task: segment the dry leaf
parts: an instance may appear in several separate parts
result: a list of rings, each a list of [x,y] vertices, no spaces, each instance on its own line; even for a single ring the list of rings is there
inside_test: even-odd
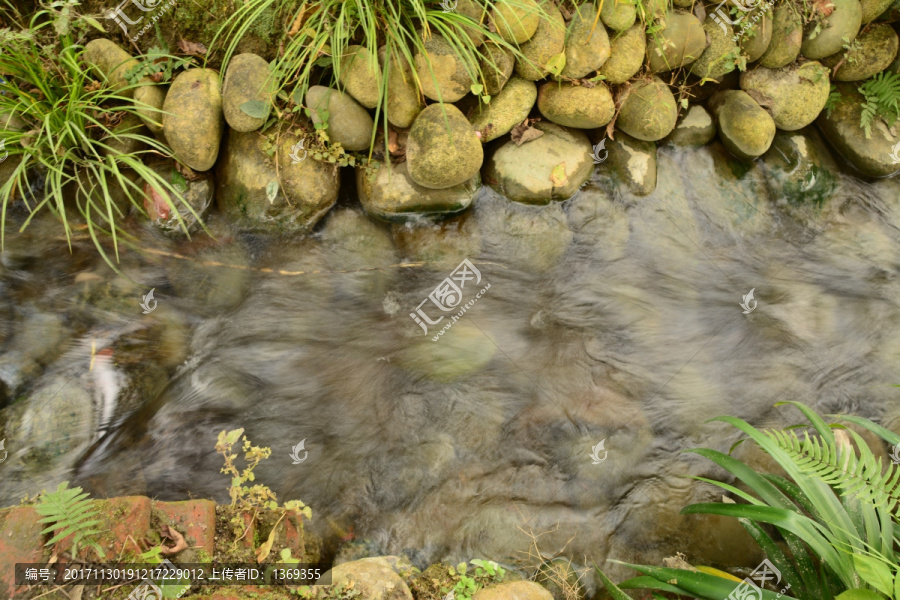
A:
[[[207,53],[207,49],[204,45],[200,43],[187,41],[182,39],[178,43],[179,49],[185,54],[199,56]]]
[[[193,181],[202,178],[202,175],[194,171],[187,166],[181,163],[177,162],[175,164],[176,170],[188,180]]]
[[[389,151],[392,156],[404,156],[406,152],[406,144],[408,136],[406,132],[399,133],[392,129],[388,133],[388,147]]]
[[[566,173],[566,164],[564,162],[555,166],[551,172],[550,179],[554,187],[563,187],[568,181],[568,177]]]
[[[529,124],[529,120],[527,120],[522,123],[514,127],[510,132],[511,138],[516,144],[518,146],[543,136],[543,132],[534,128]]]
[[[821,14],[826,17],[830,15],[834,10],[834,6],[831,0],[813,0],[813,4],[815,9]]]
[[[167,524],[164,536],[175,541],[175,545],[170,547],[163,545],[161,547],[161,554],[168,555],[176,554],[181,551],[188,548],[188,546],[182,534]]]
[[[287,35],[292,37],[298,33],[303,24],[306,10],[305,5],[298,14],[289,30]]]

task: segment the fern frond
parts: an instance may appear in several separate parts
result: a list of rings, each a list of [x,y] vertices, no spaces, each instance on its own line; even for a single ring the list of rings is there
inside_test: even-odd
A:
[[[802,473],[819,479],[838,491],[843,496],[853,496],[895,515],[900,501],[900,465],[889,464],[884,469],[880,458],[876,459],[870,449],[863,444],[859,444],[859,457],[852,449],[841,451],[834,444],[827,442],[818,436],[811,436],[805,431],[802,439],[793,431],[766,431],[767,435],[788,455]]]
[[[864,98],[860,120],[860,126],[864,129],[867,139],[871,134],[871,127],[876,118],[881,118],[891,127],[900,117],[900,74],[887,71],[882,71],[863,83],[858,89]]]
[[[92,538],[101,532],[95,527],[100,524],[97,509],[87,493],[84,493],[80,487],[68,488],[68,482],[61,482],[55,492],[44,493],[40,502],[35,506],[35,510],[44,517],[37,522],[49,524],[41,533],[58,532],[44,545],[51,545],[69,536],[73,536],[71,553],[73,557],[77,556],[78,545],[83,543],[91,547],[103,558],[104,554],[100,547]]]

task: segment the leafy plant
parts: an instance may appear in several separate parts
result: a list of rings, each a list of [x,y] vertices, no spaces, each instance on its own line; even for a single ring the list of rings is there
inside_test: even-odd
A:
[[[710,449],[689,450],[712,460],[740,480],[751,492],[721,482],[697,478],[722,488],[743,502],[730,501],[690,505],[681,511],[685,514],[702,513],[736,517],[779,571],[793,596],[802,600],[830,599],[844,592],[853,592],[857,598],[900,598],[900,521],[896,515],[900,469],[889,467],[885,470],[860,435],[840,424],[828,424],[805,404],[790,402],[805,415],[814,431],[796,435],[797,426],[781,431],[760,431],[739,418],[723,417],[716,418],[739,429],[780,465],[788,476],[759,473],[730,456]],[[715,600],[723,599],[735,589],[735,584],[708,572],[629,565],[644,575],[615,586],[605,579],[607,589],[648,589],[681,593],[691,597]],[[836,417],[871,431],[892,445],[900,444],[900,436],[864,418],[852,416]],[[763,590],[763,598],[774,598],[776,594]]]
[[[36,215],[48,210],[60,221],[70,246],[73,227],[85,228],[103,259],[115,269],[115,264],[101,244],[101,236],[111,235],[117,263],[119,242],[129,238],[121,227],[130,204],[143,211],[142,181],[164,199],[186,233],[188,231],[172,198],[179,198],[171,184],[142,161],[145,156],[173,158],[170,149],[152,136],[142,134],[138,128],[116,129],[127,116],[136,119],[139,106],[127,96],[133,87],[116,90],[90,79],[89,72],[81,63],[82,49],[67,32],[57,36],[49,31],[51,13],[43,9],[34,16],[30,26],[23,31],[0,30],[0,73],[4,74],[0,86],[0,132],[13,167],[10,176],[0,184],[0,246],[4,240],[7,212],[14,208],[24,208],[28,215],[20,229],[24,229]],[[70,219],[72,209],[81,215],[84,224],[76,226]],[[140,144],[144,149],[122,153],[122,147]],[[188,210],[196,216],[193,208],[184,203]]]
[[[176,72],[191,66],[194,60],[190,57],[179,57],[172,55],[164,43],[151,47],[146,53],[137,59],[138,63],[124,73],[123,77],[132,85],[137,85],[144,76],[149,77],[157,83],[169,83]]]
[[[889,126],[893,126],[900,116],[900,74],[887,71],[882,71],[863,83],[858,89],[864,98],[860,120],[860,126],[864,129],[866,138],[871,138],[871,127],[877,117],[883,119]]]
[[[827,114],[829,117],[831,113],[837,105],[837,103],[841,100],[842,96],[835,85],[831,83],[830,91],[829,95],[826,101],[824,108],[827,112]]]
[[[496,563],[492,561],[474,559],[469,563],[476,567],[470,574],[467,563],[461,562],[455,567],[449,567],[449,575],[456,580],[454,587],[449,589],[442,589],[442,593],[446,594],[452,591],[456,600],[470,600],[477,591],[489,584],[501,582],[506,575],[506,571]]]
[[[43,518],[37,522],[49,524],[41,533],[58,532],[44,546],[50,546],[71,535],[72,539],[71,555],[76,558],[79,545],[84,544],[94,549],[98,556],[105,557],[102,549],[93,538],[101,532],[96,527],[100,522],[97,518],[98,512],[92,500],[88,499],[89,494],[84,492],[81,487],[68,488],[68,481],[58,484],[56,491],[43,494],[34,508]]]

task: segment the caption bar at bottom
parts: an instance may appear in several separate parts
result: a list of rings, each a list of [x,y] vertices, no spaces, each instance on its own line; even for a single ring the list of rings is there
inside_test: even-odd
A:
[[[171,563],[167,565],[144,563],[106,563],[102,564],[16,563],[15,568],[15,585],[61,585],[73,583],[88,585],[110,584],[114,585],[138,582],[144,580],[162,581],[164,585],[180,584],[203,585],[331,585],[331,564],[317,563],[278,564],[264,565],[253,563],[188,563],[175,565]]]

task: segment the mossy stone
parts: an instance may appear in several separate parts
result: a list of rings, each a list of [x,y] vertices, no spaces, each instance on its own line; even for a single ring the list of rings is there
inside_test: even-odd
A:
[[[861,21],[862,25],[865,25],[871,22],[883,14],[892,4],[894,0],[860,0],[862,14]]]
[[[674,129],[678,114],[676,101],[669,87],[659,78],[654,77],[653,79],[634,82],[626,91],[616,123],[617,127],[631,136],[644,141],[655,141],[661,139],[667,135]]]
[[[782,2],[777,5],[774,10],[772,27],[773,31],[771,39],[767,49],[759,59],[759,65],[768,68],[781,68],[793,62],[799,55],[803,38],[803,26],[801,17],[793,2]]]
[[[413,58],[418,78],[424,95],[430,99],[441,102],[456,102],[468,93],[473,82],[465,67],[464,63],[452,46],[442,36],[432,33],[424,43],[425,55],[418,51]]]
[[[512,75],[515,65],[515,56],[511,51],[492,42],[486,42],[483,49],[483,55],[480,61],[481,67],[485,80],[485,94],[494,95],[500,92]]]
[[[482,145],[472,126],[462,113],[454,105],[437,103],[427,107],[417,117],[409,133],[406,155],[410,178],[419,185],[431,189],[443,189],[461,184],[473,178],[479,171],[483,158]]]
[[[144,78],[141,85],[134,90],[134,97],[133,97],[136,113],[152,133],[158,134],[163,131],[162,121],[163,119],[163,114],[162,110],[165,102],[166,92],[163,87],[150,82],[149,78]]]
[[[144,147],[144,143],[131,137],[108,137],[102,140],[102,143],[108,147],[101,150],[102,154],[107,156],[126,155],[134,154]],[[116,125],[111,130],[115,136],[125,136],[142,135],[146,136],[150,133],[141,119],[135,113],[125,113],[124,118]]]
[[[724,22],[718,23],[708,16],[702,26],[708,37],[710,43],[700,56],[690,65],[689,72],[693,75],[702,79],[706,78],[718,81],[724,76],[735,69],[734,58],[740,50],[733,39],[734,35],[730,24]]]
[[[375,55],[368,48],[358,45],[349,45],[340,59],[340,74],[338,78],[345,91],[361,105],[367,108],[372,109],[379,105],[380,83],[382,77],[381,68]]]
[[[839,186],[840,169],[828,151],[814,127],[796,132],[777,132],[771,148],[762,158],[761,162],[769,190],[773,198],[792,204],[810,204],[821,207],[832,197]]]
[[[401,55],[392,56],[389,68],[385,66],[386,60],[386,46],[382,46],[379,50],[379,60],[382,68],[387,74],[387,117],[389,122],[396,127],[405,129],[410,127],[419,113],[425,107],[413,77],[412,70],[407,60]]]
[[[709,106],[716,118],[720,138],[727,149],[739,158],[750,159],[760,156],[768,150],[772,143],[776,130],[775,124],[771,116],[756,103],[745,91],[727,90],[716,93],[709,101]]]
[[[493,97],[490,103],[486,105],[482,104],[475,108],[471,117],[472,126],[479,132],[482,143],[486,143],[508,133],[514,127],[525,120],[528,116],[538,95],[536,83],[517,77],[512,77],[501,91]]]
[[[753,97],[772,117],[777,127],[782,130],[791,131],[799,129],[812,123],[823,109],[830,91],[829,71],[818,62],[810,61],[801,64],[777,69],[769,69],[762,67],[742,73],[740,87]]]
[[[846,40],[853,42],[859,32],[861,24],[862,12],[859,0],[829,0],[833,7],[833,11],[822,19],[821,30],[817,33],[807,25],[800,52],[807,58],[815,60],[824,58],[841,51]]]
[[[623,32],[628,30],[635,25],[636,17],[636,8],[634,0],[610,0],[604,2],[601,11],[601,19],[604,24],[611,29],[617,32]]]
[[[666,14],[666,29],[654,34],[648,34],[647,45],[647,53],[651,72],[656,73],[668,71],[688,65],[695,61],[703,53],[707,46],[707,36],[699,19],[692,14],[678,11],[671,11]]]
[[[521,44],[520,50],[526,61],[521,57],[517,58],[515,72],[522,78],[534,81],[547,77],[550,73],[544,66],[555,56],[565,52],[566,29],[565,22],[559,9],[553,4],[549,2],[543,2],[542,7],[548,14],[550,18],[541,18],[538,26],[533,36],[527,41]]]
[[[600,81],[592,87],[550,81],[541,85],[538,92],[537,105],[542,115],[549,120],[560,125],[581,129],[590,129],[602,127],[609,123],[615,113],[615,105],[608,87]]]
[[[374,161],[370,165],[356,168],[357,189],[360,201],[367,214],[381,220],[393,222],[402,221],[423,216],[434,217],[448,217],[465,210],[470,206],[480,186],[480,176],[477,172],[473,178],[455,186],[438,190],[421,187],[409,177],[407,161],[394,165],[387,165],[382,162]]]
[[[565,42],[566,64],[560,75],[572,79],[580,79],[597,70],[606,62],[610,54],[610,42],[605,27],[600,23],[594,24],[593,3],[587,3],[578,7],[569,24]]]
[[[128,52],[111,40],[103,38],[98,38],[86,43],[82,56],[84,61],[107,80],[112,88],[117,91],[130,85],[124,76],[128,70],[138,65],[139,61]],[[121,92],[123,96],[132,97],[134,89]]]
[[[896,58],[900,41],[897,34],[890,25],[877,23],[869,26],[857,37],[853,48],[822,59],[821,63],[832,69],[840,62],[844,61],[832,76],[835,81],[845,82],[856,81],[863,81],[888,68]]]
[[[370,144],[374,123],[369,113],[350,96],[340,91],[322,86],[312,86],[307,90],[306,99],[306,105],[310,110],[312,122],[316,124],[327,122],[327,133],[332,142],[340,143],[345,150],[354,151],[360,151],[368,149]]]
[[[677,146],[688,147],[704,146],[716,136],[716,128],[715,123],[708,111],[702,105],[691,105],[687,111],[680,117],[673,132],[664,140]]]
[[[636,139],[623,132],[618,131],[614,140],[609,140],[605,147],[609,154],[601,169],[608,169],[616,182],[624,184],[633,195],[640,196],[647,196],[655,190],[657,183],[657,147],[656,143]]]
[[[192,169],[198,171],[207,171],[215,164],[223,132],[224,123],[219,74],[211,69],[191,68],[181,73],[174,79],[166,96],[164,105],[163,128],[164,134],[177,159]]]
[[[499,35],[507,42],[520,44],[530,39],[535,33],[541,19],[541,10],[536,0],[521,0],[515,4],[505,2],[501,3],[495,3],[491,13],[492,22]]]
[[[463,16],[467,17],[476,23],[479,26],[458,25],[459,29],[469,38],[473,45],[477,47],[482,45],[486,39],[480,27],[485,27],[485,23],[487,15],[485,7],[474,0],[457,0],[456,13]]]
[[[227,123],[234,131],[245,132],[254,131],[265,125],[266,117],[254,117],[241,110],[241,105],[248,102],[261,102],[268,106],[271,101],[271,86],[273,82],[269,77],[270,72],[268,62],[257,54],[245,53],[236,56],[229,62],[224,79],[222,91],[223,112]]]
[[[765,4],[761,4],[753,13],[752,16],[744,17],[750,19],[757,19],[751,26],[745,29],[741,28],[743,32],[739,41],[743,56],[744,54],[748,63],[757,61],[767,50],[771,42],[773,33],[773,14],[772,9]]]
[[[611,49],[609,59],[600,67],[599,74],[604,76],[607,84],[614,85],[624,83],[633,77],[642,67],[646,48],[646,40],[643,25],[637,24],[614,37],[611,43]]]

